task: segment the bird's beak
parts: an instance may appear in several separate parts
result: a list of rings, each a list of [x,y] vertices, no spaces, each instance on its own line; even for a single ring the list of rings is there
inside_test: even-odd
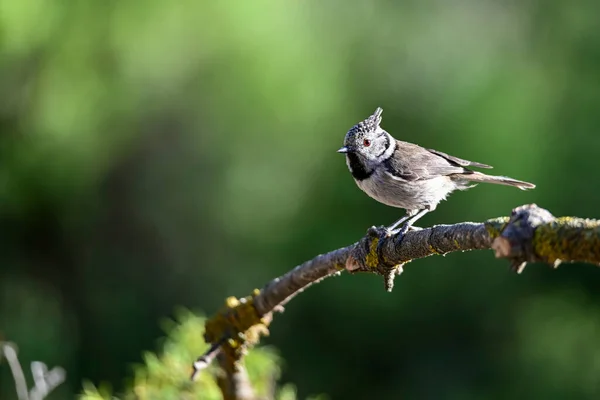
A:
[[[339,153],[348,153],[349,151],[349,149],[345,146],[343,147],[342,147],[338,150],[336,151]]]

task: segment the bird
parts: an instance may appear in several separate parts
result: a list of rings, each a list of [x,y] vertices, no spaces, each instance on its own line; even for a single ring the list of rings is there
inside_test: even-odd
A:
[[[345,135],[343,146],[336,152],[345,154],[347,167],[359,188],[372,198],[388,206],[405,209],[407,213],[384,230],[385,236],[397,235],[401,237],[412,227],[414,223],[426,214],[435,210],[439,203],[456,190],[464,190],[472,188],[478,183],[489,183],[510,186],[525,190],[536,188],[534,184],[503,176],[493,176],[472,170],[472,168],[493,168],[488,165],[455,157],[440,151],[425,148],[415,144],[398,140],[381,127],[383,109],[379,106],[372,115],[352,127]]]

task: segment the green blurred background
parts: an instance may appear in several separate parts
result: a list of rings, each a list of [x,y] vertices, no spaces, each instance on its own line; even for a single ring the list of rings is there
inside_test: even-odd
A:
[[[597,183],[600,113],[600,3],[596,0],[460,1],[191,1],[95,1],[0,0],[0,335],[18,343],[23,364],[35,359],[66,368],[69,380],[50,399],[72,398],[85,378],[120,389],[144,350],[157,348],[161,319],[171,316],[177,305],[212,314],[229,294],[241,296],[317,254],[350,244],[371,226],[390,223],[403,213],[372,201],[356,187],[338,150],[348,129],[380,106],[384,108],[383,126],[398,138],[496,166],[494,172],[537,183],[538,189],[528,192],[488,185],[457,194],[419,222],[420,226],[483,219],[509,214],[514,206],[534,202],[557,214],[597,218],[600,189]],[[599,398],[600,382],[600,274],[592,266],[568,265],[555,271],[532,265],[519,277],[488,251],[427,258],[409,264],[390,295],[379,277],[341,275],[306,291],[275,318],[267,343],[276,346],[285,360],[283,380],[297,383],[300,395],[325,392],[335,399],[412,399]],[[0,366],[0,398],[14,399],[13,383],[5,363]]]

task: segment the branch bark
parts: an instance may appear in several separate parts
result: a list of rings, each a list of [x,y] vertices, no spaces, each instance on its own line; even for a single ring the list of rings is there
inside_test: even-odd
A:
[[[247,371],[241,362],[234,362],[223,353],[222,353],[217,357],[222,371],[222,375],[217,377],[217,382],[223,396],[223,400],[255,400],[256,396],[252,387]]]
[[[481,223],[468,222],[451,225],[439,225],[429,228],[411,230],[403,237],[381,235],[381,230],[374,227],[359,241],[349,246],[320,255],[296,267],[284,275],[273,280],[250,296],[242,299],[229,298],[224,309],[206,322],[205,340],[209,343],[223,343],[216,349],[213,345],[211,357],[201,356],[194,365],[194,374],[207,365],[206,359],[212,359],[216,353],[227,355],[234,362],[238,362],[248,348],[257,343],[261,334],[265,334],[275,311],[283,312],[283,306],[309,286],[326,278],[346,271],[350,273],[365,272],[375,273],[384,277],[385,286],[388,291],[392,291],[394,277],[402,272],[402,265],[416,259],[458,251],[493,249],[497,258],[505,258],[510,261],[512,269],[520,273],[528,262],[543,262],[557,268],[560,262],[582,262],[600,265],[600,221],[568,217],[556,218],[546,210],[533,204],[519,207],[513,210],[511,216],[491,219]],[[234,394],[232,399],[243,399],[243,393]]]

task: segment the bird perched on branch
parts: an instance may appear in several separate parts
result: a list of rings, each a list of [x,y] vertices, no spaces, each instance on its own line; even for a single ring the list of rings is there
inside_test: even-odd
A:
[[[471,170],[470,167],[483,168],[492,168],[491,166],[458,158],[436,150],[426,149],[414,144],[397,140],[380,127],[383,109],[378,107],[373,115],[352,127],[346,134],[343,147],[337,151],[346,155],[347,165],[358,187],[374,199],[389,206],[406,209],[406,215],[387,228],[387,235],[398,234],[402,236],[419,219],[427,213],[434,210],[438,204],[454,191],[468,189],[481,182],[511,186],[524,190],[536,188],[534,184],[502,176],[493,176]]]

